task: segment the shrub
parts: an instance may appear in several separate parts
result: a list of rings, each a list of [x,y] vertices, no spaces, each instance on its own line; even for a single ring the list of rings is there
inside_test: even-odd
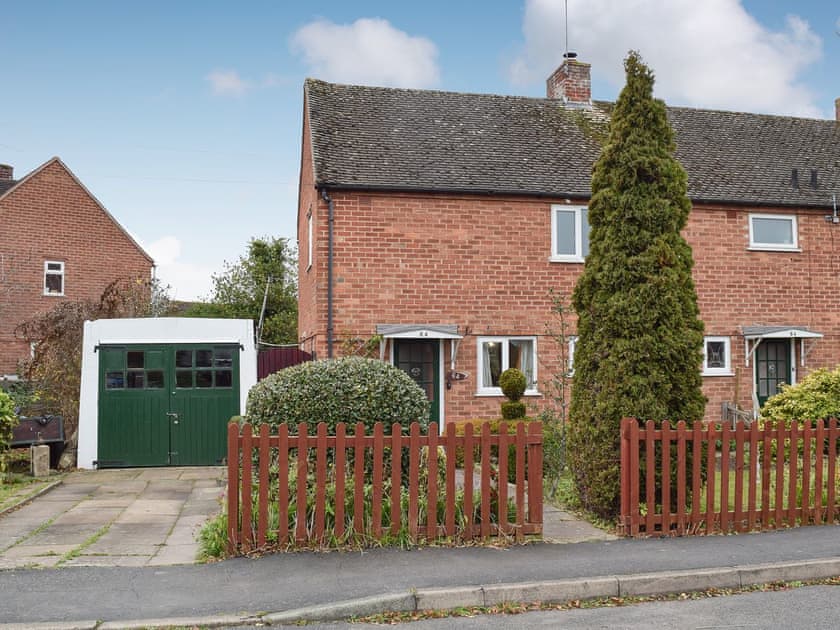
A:
[[[825,419],[833,417],[840,418],[840,366],[832,370],[824,368],[815,370],[796,385],[783,385],[780,392],[768,399],[761,411],[761,415],[764,420],[783,421],[788,423],[792,420],[806,420]]]
[[[6,461],[7,452],[12,439],[12,430],[18,424],[18,419],[14,409],[14,404],[10,396],[0,389],[0,484],[4,480],[7,466]]]
[[[499,384],[503,394],[511,401],[517,401],[521,398],[525,391],[527,386],[527,381],[523,372],[516,368],[509,368],[501,373],[499,380]]]
[[[387,424],[398,423],[405,429],[416,420],[424,430],[428,426],[429,404],[425,392],[403,371],[383,361],[358,357],[346,357],[336,359],[307,362],[284,369],[265,378],[250,390],[247,405],[247,420],[255,426],[304,423],[314,432],[318,423],[325,422],[329,432],[334,434],[337,423],[354,424],[361,421],[369,431],[377,421]]]
[[[502,418],[505,420],[516,420],[524,418],[526,414],[526,405],[520,401],[516,400],[517,401],[508,401],[501,403]]]

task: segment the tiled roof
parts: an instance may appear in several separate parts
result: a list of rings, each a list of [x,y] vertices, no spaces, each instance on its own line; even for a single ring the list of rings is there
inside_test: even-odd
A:
[[[581,197],[589,197],[591,167],[598,155],[611,104],[597,101],[590,111],[566,108],[557,100],[492,95],[340,85],[309,79],[306,84],[316,184],[341,188],[447,191]],[[696,201],[718,201],[769,205],[830,206],[832,193],[840,193],[840,124],[832,121],[671,107],[667,110],[677,138],[677,156],[689,174],[689,196]],[[817,188],[811,188],[811,169],[817,170]],[[792,169],[798,169],[798,188],[792,185]]]

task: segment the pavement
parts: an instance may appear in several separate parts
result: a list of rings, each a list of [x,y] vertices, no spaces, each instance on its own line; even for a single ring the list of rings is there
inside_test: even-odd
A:
[[[174,482],[192,481],[192,491],[211,488],[212,474],[202,482],[182,478],[197,469],[182,469],[177,478],[156,478],[152,471],[120,471],[137,496],[117,514],[115,507],[99,506],[112,517],[109,530],[52,570],[21,568],[0,569],[0,628],[89,628],[210,627],[297,624],[307,621],[344,619],[387,611],[408,611],[490,605],[503,602],[532,601],[557,602],[598,597],[614,597],[735,587],[781,580],[808,580],[840,575],[840,527],[816,526],[756,534],[654,539],[591,539],[586,525],[559,511],[552,517],[558,540],[584,540],[567,544],[541,542],[518,546],[365,550],[361,552],[292,552],[204,564],[163,562],[166,541],[155,553],[143,548],[136,552],[145,559],[134,567],[114,560],[123,553],[90,550],[104,538],[136,501],[171,500],[150,498],[168,487],[182,487]],[[63,487],[87,486],[89,500],[107,493],[89,478],[83,482],[73,479],[30,503],[34,508]],[[44,528],[11,547],[29,546],[75,508],[69,507]],[[160,504],[174,534],[180,520],[171,504]],[[0,545],[5,538],[6,521],[23,510],[0,517]],[[98,552],[110,556],[110,566],[99,566]],[[128,542],[142,527],[124,530]],[[77,508],[87,513],[78,499],[81,490],[76,488]]]
[[[155,566],[196,562],[198,546],[195,534],[203,523],[221,510],[220,498],[223,488],[224,467],[174,467],[160,468],[83,471],[70,473],[31,501],[0,516],[0,569],[23,568],[46,568],[62,566]]]

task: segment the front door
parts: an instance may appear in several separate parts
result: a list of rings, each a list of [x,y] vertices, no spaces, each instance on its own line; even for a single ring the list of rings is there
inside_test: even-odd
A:
[[[756,390],[759,407],[763,407],[768,398],[776,394],[779,390],[782,383],[791,383],[791,344],[789,340],[783,339],[764,339],[758,345],[755,352],[755,376]]]
[[[226,426],[230,417],[239,413],[239,347],[234,345],[183,344],[177,345],[100,346],[100,372],[97,467],[188,465],[210,465],[219,463],[226,454]]]
[[[425,392],[430,402],[430,422],[440,423],[440,404],[441,400],[439,360],[439,340],[394,339],[394,364],[409,375]]]

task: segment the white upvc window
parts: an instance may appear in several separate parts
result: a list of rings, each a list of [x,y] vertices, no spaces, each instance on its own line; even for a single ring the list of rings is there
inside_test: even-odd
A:
[[[313,262],[313,221],[311,209],[307,216],[307,270],[311,269]]]
[[[749,248],[759,250],[784,251],[798,251],[798,232],[796,215],[764,214],[749,214]]]
[[[705,376],[731,376],[733,373],[731,367],[731,349],[730,338],[725,336],[704,336],[703,361],[703,370],[702,374]]]
[[[479,337],[477,341],[477,395],[502,396],[499,384],[499,375],[508,368],[517,368],[525,374],[527,382],[525,394],[537,394],[537,382],[536,337]]]
[[[44,266],[44,286],[43,284],[44,295],[57,296],[64,296],[64,262],[56,261],[45,261]]]
[[[583,206],[551,205],[551,253],[550,260],[554,262],[583,262],[589,251],[589,233],[588,208]]]

